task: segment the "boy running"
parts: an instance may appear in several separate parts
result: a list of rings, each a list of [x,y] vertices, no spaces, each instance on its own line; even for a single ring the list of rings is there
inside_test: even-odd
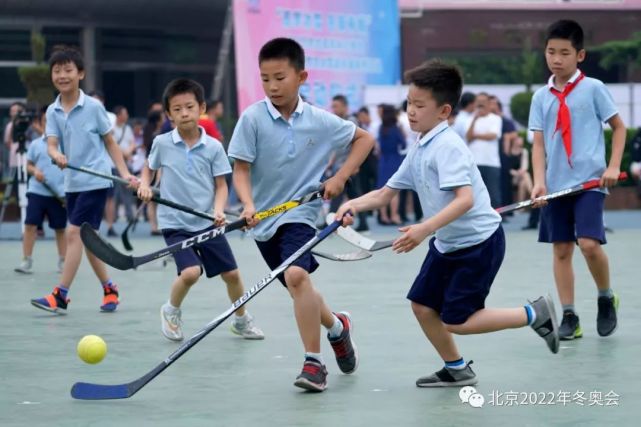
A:
[[[138,194],[141,199],[148,202],[153,194],[150,188],[153,171],[162,170],[160,189],[162,197],[202,211],[209,211],[213,208],[213,215],[217,218],[213,226],[209,220],[199,218],[163,205],[158,205],[158,221],[166,243],[170,245],[188,238],[225,223],[224,209],[228,193],[225,175],[231,173],[231,168],[221,143],[207,135],[197,122],[205,110],[204,91],[201,85],[189,79],[177,79],[168,84],[163,96],[164,111],[176,126],[174,130],[156,137],[153,142],[147,164],[143,170]],[[173,283],[169,300],[161,308],[161,331],[166,338],[175,341],[183,340],[181,305],[189,290],[198,280],[204,271],[209,279],[220,274],[226,285],[230,300],[234,302],[245,293],[233,253],[224,235],[214,238],[173,254],[177,270],[177,276]],[[246,339],[264,339],[263,331],[254,326],[252,318],[243,306],[236,311],[230,330]]]
[[[84,64],[81,54],[77,49],[65,46],[54,51],[49,61],[51,78],[55,88],[60,92],[54,103],[47,108],[45,134],[48,146],[48,154],[62,170],[69,163],[75,166],[83,166],[107,174],[111,172],[108,156],[112,159],[121,176],[134,184],[135,178],[129,174],[120,149],[111,133],[112,125],[102,104],[93,98],[86,95],[80,88],[80,81],[85,78]],[[67,250],[61,278],[51,294],[45,297],[31,300],[32,306],[59,314],[65,314],[69,303],[67,295],[79,267],[84,246],[80,237],[80,226],[85,222],[89,223],[95,230],[99,229],[109,188],[113,182],[77,171],[66,169],[64,173],[64,184],[69,225],[66,231]],[[100,310],[104,312],[114,312],[119,304],[118,288],[109,277],[105,264],[87,250],[86,255],[103,289],[103,298]]]
[[[258,60],[265,98],[247,108],[242,115],[234,131],[229,148],[229,156],[235,159],[233,176],[235,188],[244,208],[242,217],[246,218],[261,253],[270,268],[275,268],[316,235],[314,226],[320,206],[320,200],[296,208],[281,215],[258,222],[253,216],[257,211],[304,195],[319,188],[323,172],[333,151],[351,149],[347,159],[336,175],[324,182],[324,198],[331,198],[341,194],[348,178],[355,173],[374,145],[373,137],[350,122],[306,103],[299,97],[299,89],[306,79],[304,50],[295,40],[278,37],[268,42],[261,48]],[[320,324],[328,330],[328,338],[336,355],[338,366],[343,373],[352,373],[357,369],[358,355],[352,341],[352,322],[347,312],[333,313],[311,281],[310,275],[319,265],[309,252],[300,258],[279,278],[288,290],[293,300],[294,312],[305,353],[303,369],[293,385],[312,391],[323,391],[327,385],[327,371],[320,352]]]
[[[557,354],[559,345],[553,302],[547,297],[541,297],[524,307],[506,308],[485,308],[485,299],[504,258],[505,240],[500,217],[491,207],[489,195],[469,149],[459,135],[448,126],[447,119],[461,95],[462,79],[458,68],[436,61],[431,61],[405,73],[405,77],[410,86],[407,98],[409,122],[412,130],[420,134],[418,142],[412,146],[399,169],[382,188],[345,203],[335,216],[350,225],[353,221],[351,216],[343,217],[348,212],[360,212],[385,206],[402,189],[416,190],[427,218],[424,222],[399,228],[403,235],[394,242],[393,249],[400,254],[411,251],[433,232],[437,235],[429,241],[429,251],[407,297],[411,302],[412,309],[424,333],[446,364],[441,370],[416,380],[417,387],[439,387],[472,385],[477,383],[476,375],[457,349],[452,334],[479,334],[530,325],[545,341],[552,352]]]

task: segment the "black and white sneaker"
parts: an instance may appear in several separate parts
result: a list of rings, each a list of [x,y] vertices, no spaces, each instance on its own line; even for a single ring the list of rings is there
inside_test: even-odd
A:
[[[549,296],[542,296],[530,303],[535,313],[536,318],[534,322],[531,326],[537,334],[545,340],[548,347],[552,353],[558,353],[559,349],[559,329],[553,301]]]
[[[417,378],[416,383],[416,387],[455,387],[475,385],[478,381],[474,372],[469,366],[474,362],[470,360],[463,369],[454,369],[446,367],[428,376]]]

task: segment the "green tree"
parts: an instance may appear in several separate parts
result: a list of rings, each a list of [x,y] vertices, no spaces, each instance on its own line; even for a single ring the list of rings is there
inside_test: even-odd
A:
[[[606,69],[610,69],[614,67],[621,67],[625,74],[622,79],[629,81],[632,77],[633,70],[637,68],[641,68],[641,31],[633,33],[631,38],[627,40],[615,40],[604,43],[594,48],[594,51],[598,52],[602,55],[598,65]]]
[[[27,91],[27,103],[38,107],[50,104],[53,100],[54,94],[54,89],[51,82],[49,67],[44,61],[46,42],[45,38],[41,33],[34,31],[31,36],[31,42],[32,60],[37,64],[32,66],[18,67],[18,73],[20,78]]]

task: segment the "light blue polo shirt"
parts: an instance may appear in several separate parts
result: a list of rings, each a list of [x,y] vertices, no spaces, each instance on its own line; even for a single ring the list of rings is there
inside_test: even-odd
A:
[[[213,212],[213,207],[215,196],[215,177],[231,173],[231,167],[221,143],[207,135],[203,128],[199,128],[201,135],[199,141],[191,148],[183,141],[177,129],[158,136],[154,139],[148,161],[150,169],[155,170],[162,169],[160,188],[161,197],[204,212]],[[198,231],[211,226],[214,222],[162,205],[158,205],[158,220],[160,229],[175,229],[191,231]]]
[[[445,208],[455,197],[453,189],[463,186],[472,186],[474,201],[473,207],[460,217],[436,231],[435,246],[439,252],[446,253],[462,249],[482,243],[496,231],[501,221],[500,215],[491,207],[489,195],[469,149],[459,135],[443,121],[422,137],[409,150],[399,169],[389,180],[386,185],[396,190],[411,189],[417,192],[426,217],[432,217]]]
[[[27,152],[27,160],[33,163],[45,176],[45,181],[56,193],[54,196],[42,183],[32,176],[29,180],[27,192],[30,193],[48,197],[64,196],[64,175],[62,170],[52,163],[47,151],[48,147],[45,137],[41,137],[32,141]]]
[[[228,151],[230,157],[251,163],[251,181],[254,202],[257,212],[302,196],[319,188],[322,175],[333,151],[347,148],[352,142],[356,129],[355,124],[306,103],[299,96],[298,105],[288,121],[284,119],[268,98],[253,104],[245,110],[235,128],[231,140]],[[259,241],[269,240],[275,233],[280,225],[287,223],[303,223],[314,227],[321,201],[317,201],[297,207],[280,215],[262,220],[253,230],[253,237]]]
[[[529,118],[529,129],[533,131],[542,131],[547,161],[546,176],[546,185],[548,192],[555,192],[594,179],[600,178],[606,169],[605,146],[603,123],[618,113],[614,100],[604,84],[596,79],[584,77],[566,98],[571,117],[572,147],[572,167],[569,165],[560,130],[555,133],[559,103],[558,99],[550,90],[554,81],[551,75],[547,85],[537,90],[533,96]],[[568,83],[579,77],[580,72],[578,69]]]
[[[87,96],[80,89],[80,95],[76,105],[66,115],[60,102],[60,94],[48,108],[46,114],[47,121],[45,135],[57,137],[61,147],[61,151],[66,157],[69,164],[79,167],[85,167],[106,174],[111,174],[109,157],[102,138],[111,131],[112,126],[103,105],[95,99]],[[80,192],[108,188],[113,185],[112,181],[69,169],[64,169],[64,187],[66,192]]]

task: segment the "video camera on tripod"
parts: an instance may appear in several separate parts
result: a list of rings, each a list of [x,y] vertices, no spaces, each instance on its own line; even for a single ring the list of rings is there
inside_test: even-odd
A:
[[[23,110],[17,114],[14,118],[12,122],[12,140],[18,144],[18,153],[25,154],[26,150],[27,132],[30,126],[33,121],[37,116],[36,111],[27,110]]]
[[[31,125],[37,116],[36,112],[29,110],[21,110],[13,119],[11,123],[12,129],[12,141],[17,144],[15,158],[15,169],[11,172],[12,181],[7,187],[3,198],[0,204],[0,224],[2,223],[7,205],[11,195],[17,186],[18,204],[20,208],[20,217],[23,233],[24,231],[24,221],[26,213],[27,199],[27,182],[28,178],[27,167],[27,160],[26,156],[27,150],[26,144],[28,137],[28,132]]]

